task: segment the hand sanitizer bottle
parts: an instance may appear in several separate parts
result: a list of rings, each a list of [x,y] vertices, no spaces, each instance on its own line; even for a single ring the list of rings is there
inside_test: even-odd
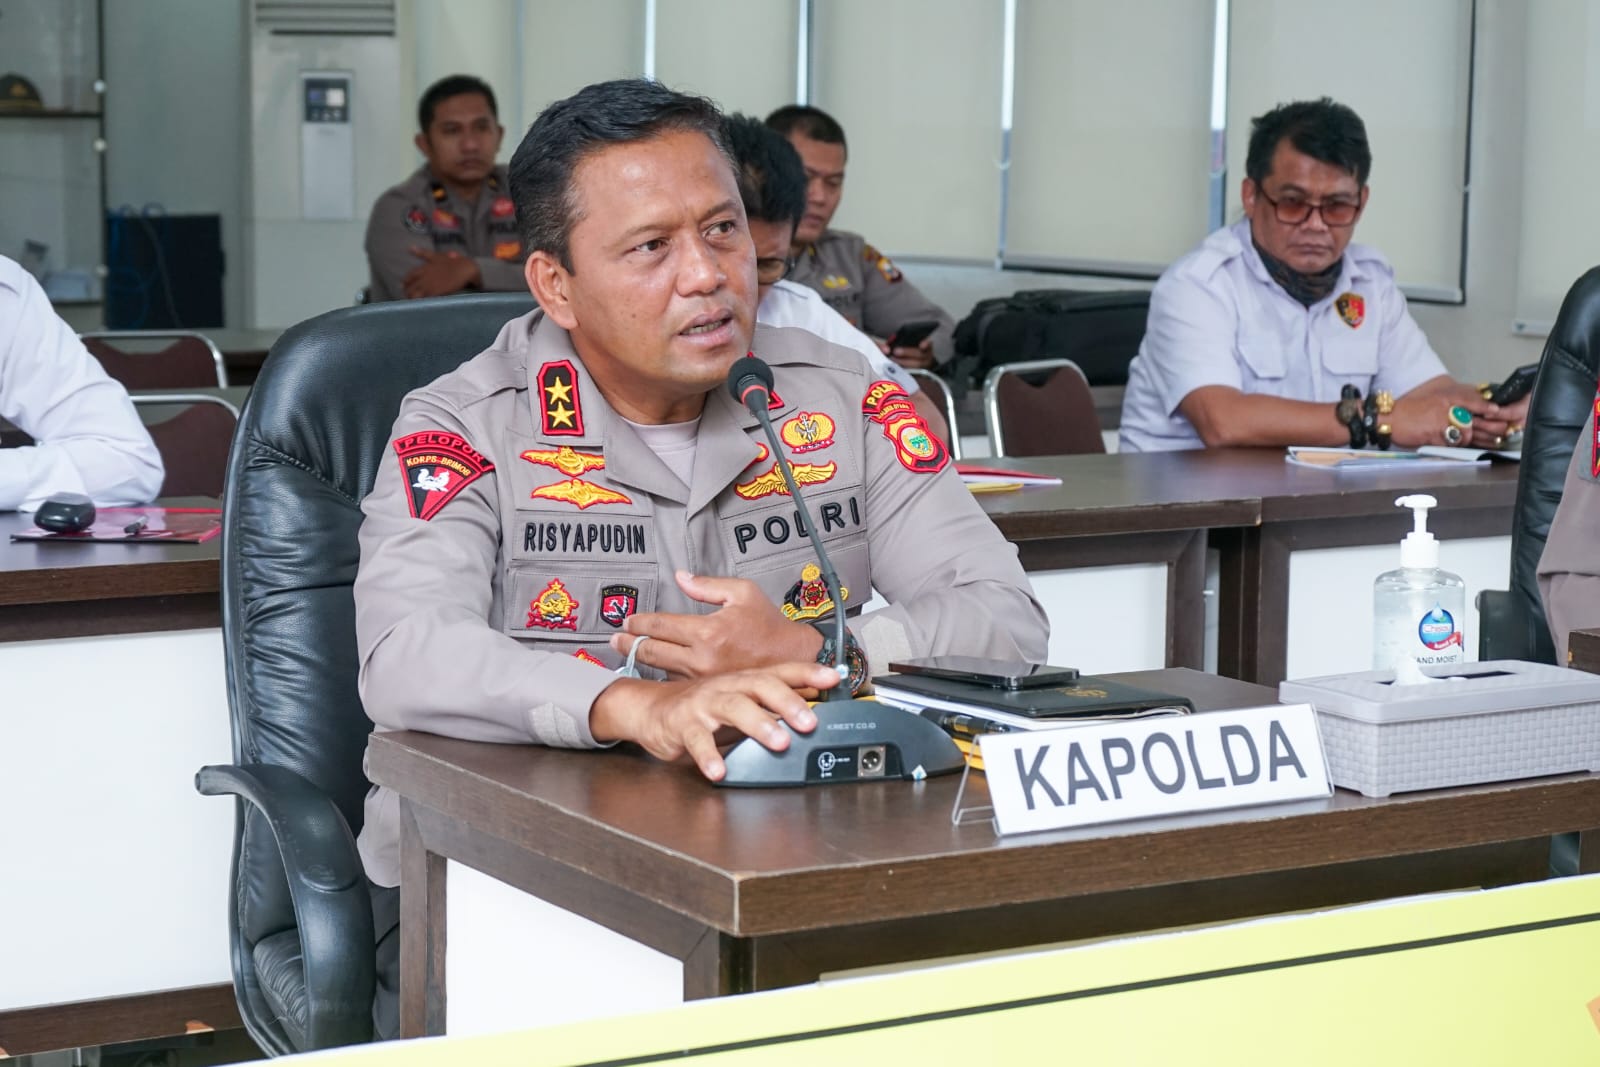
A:
[[[1374,582],[1374,669],[1396,671],[1399,683],[1422,680],[1414,667],[1464,662],[1465,587],[1462,578],[1439,568],[1439,543],[1427,529],[1427,511],[1438,503],[1435,498],[1421,493],[1398,498],[1395,505],[1414,509],[1414,528],[1400,545],[1401,568],[1380,574]]]

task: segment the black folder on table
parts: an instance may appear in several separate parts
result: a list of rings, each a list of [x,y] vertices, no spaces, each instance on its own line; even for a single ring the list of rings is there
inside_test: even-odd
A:
[[[1068,686],[1014,690],[925,675],[887,674],[872,679],[876,693],[888,700],[950,711],[999,712],[1029,720],[1123,716],[1155,709],[1194,710],[1189,698],[1087,675]]]

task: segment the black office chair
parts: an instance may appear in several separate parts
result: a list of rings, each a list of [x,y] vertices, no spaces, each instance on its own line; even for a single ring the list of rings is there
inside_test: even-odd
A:
[[[1568,291],[1546,342],[1528,412],[1513,519],[1509,590],[1484,590],[1475,598],[1479,611],[1479,659],[1516,659],[1555,664],[1556,656],[1535,574],[1561,494],[1574,448],[1591,415],[1600,373],[1600,266],[1587,271]]]
[[[534,306],[528,294],[488,294],[342,308],[291,328],[276,344],[247,400],[233,443],[224,502],[222,617],[235,764],[202,768],[196,779],[201,794],[239,796],[230,900],[230,943],[236,994],[245,1026],[262,1050],[279,1055],[370,1040],[375,957],[369,896],[354,841],[368,788],[361,762],[370,725],[358,696],[352,587],[358,560],[359,507],[383,461],[392,461],[388,438],[402,397],[487,347],[505,322]]]

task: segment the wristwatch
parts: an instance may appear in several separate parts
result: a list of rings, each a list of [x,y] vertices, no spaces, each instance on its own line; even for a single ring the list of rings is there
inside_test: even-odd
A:
[[[1341,398],[1336,407],[1336,419],[1349,430],[1350,448],[1362,448],[1367,442],[1367,432],[1363,420],[1363,406],[1360,392],[1354,385],[1346,384],[1341,389]]]
[[[859,694],[866,682],[867,662],[864,652],[847,625],[845,629],[845,647],[844,660],[850,675],[840,684],[847,686],[852,695]],[[813,621],[811,625],[821,634],[823,642],[816,661],[820,664],[832,667],[837,663],[836,623],[831,619]]]

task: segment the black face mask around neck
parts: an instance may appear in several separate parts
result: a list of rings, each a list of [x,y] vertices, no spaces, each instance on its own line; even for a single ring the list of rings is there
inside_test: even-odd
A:
[[[1271,277],[1278,284],[1292,297],[1304,306],[1309,307],[1332,294],[1338,282],[1342,265],[1342,257],[1320,272],[1308,274],[1297,271],[1285,263],[1266,252],[1252,237],[1252,243]]]

